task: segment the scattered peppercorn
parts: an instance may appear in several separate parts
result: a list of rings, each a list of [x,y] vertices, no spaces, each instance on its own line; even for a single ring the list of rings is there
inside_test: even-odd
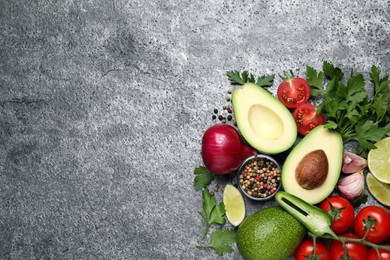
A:
[[[216,119],[216,115],[212,115],[212,119],[215,120]]]
[[[215,108],[214,111],[215,115],[216,114],[218,113],[218,109]]]
[[[232,116],[230,115],[227,116],[228,121],[231,121],[232,120]]]

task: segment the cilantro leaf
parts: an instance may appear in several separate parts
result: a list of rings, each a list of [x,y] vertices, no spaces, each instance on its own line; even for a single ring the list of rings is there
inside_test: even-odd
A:
[[[307,66],[306,69],[306,79],[309,84],[311,88],[311,96],[315,97],[318,96],[324,92],[323,87],[323,72],[317,72],[313,67]]]
[[[327,61],[324,61],[323,64],[323,71],[325,76],[330,79],[334,79],[341,80],[344,76],[344,74],[340,68],[336,67],[334,67],[334,65]]]
[[[211,237],[209,245],[197,245],[197,248],[212,248],[217,252],[219,256],[221,256],[225,253],[229,253],[233,251],[232,244],[235,242],[236,238],[236,232],[232,229],[226,229],[224,230],[220,228],[219,228],[212,232],[210,237]]]
[[[248,73],[247,71],[243,71],[240,75],[240,72],[236,70],[234,71],[229,71],[226,73],[228,77],[228,78],[232,85],[243,85],[248,82]]]
[[[210,171],[205,167],[204,166],[200,166],[200,167],[195,168],[194,173],[196,175],[194,179],[194,184],[196,192],[197,191],[201,190],[207,186],[214,178],[214,177]]]
[[[203,207],[204,215],[208,221],[214,208],[216,204],[216,198],[212,195],[208,189],[204,189],[202,193],[203,203]]]
[[[223,201],[221,203],[217,205],[211,213],[211,215],[208,221],[209,224],[217,223],[218,224],[222,224],[222,225],[226,223],[226,220],[224,216],[226,212]]]

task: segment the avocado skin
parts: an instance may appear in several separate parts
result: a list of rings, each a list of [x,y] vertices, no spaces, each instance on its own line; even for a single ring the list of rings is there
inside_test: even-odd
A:
[[[237,231],[236,241],[238,250],[244,259],[253,260],[279,260],[288,259],[289,256],[293,254],[296,249],[307,234],[307,230],[300,222],[279,206],[272,206],[267,208],[261,209],[248,217],[242,222]]]

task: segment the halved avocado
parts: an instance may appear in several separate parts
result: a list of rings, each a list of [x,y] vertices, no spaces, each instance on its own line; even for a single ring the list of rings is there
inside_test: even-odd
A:
[[[239,131],[248,144],[257,150],[269,154],[274,154],[284,152],[292,146],[296,140],[297,136],[297,129],[296,124],[290,111],[276,98],[272,94],[255,84],[251,83],[247,83],[241,87],[234,90],[232,94],[232,101],[234,114]]]
[[[319,203],[332,193],[340,176],[342,164],[343,152],[343,142],[339,133],[326,128],[322,125],[316,127],[312,130],[294,147],[285,160],[282,170],[282,184],[285,191],[297,196],[311,204]]]

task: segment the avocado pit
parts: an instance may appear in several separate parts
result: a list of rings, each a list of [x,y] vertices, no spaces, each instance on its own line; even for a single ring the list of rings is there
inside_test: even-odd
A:
[[[295,170],[295,177],[298,184],[303,188],[309,190],[315,189],[323,184],[327,178],[329,166],[328,159],[325,153],[322,149],[318,149],[310,152],[304,156],[298,164]]]

